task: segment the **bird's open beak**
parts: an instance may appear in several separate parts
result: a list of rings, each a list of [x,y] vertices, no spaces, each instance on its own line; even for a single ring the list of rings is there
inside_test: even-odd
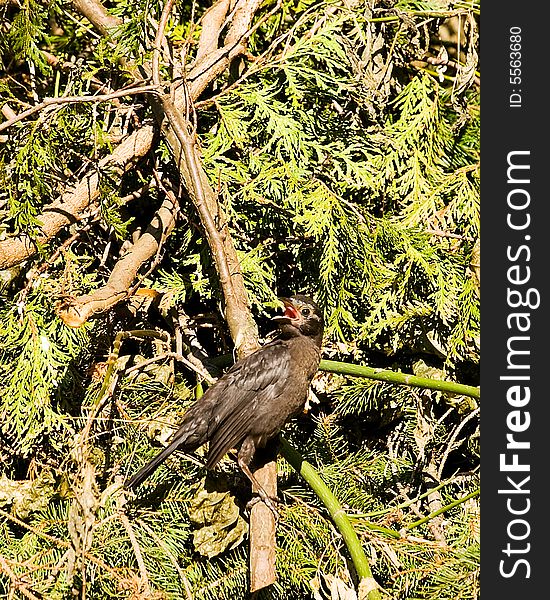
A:
[[[291,300],[284,297],[278,299],[284,303],[285,309],[284,314],[279,316],[275,316],[272,320],[279,324],[287,324],[299,318],[299,314]]]

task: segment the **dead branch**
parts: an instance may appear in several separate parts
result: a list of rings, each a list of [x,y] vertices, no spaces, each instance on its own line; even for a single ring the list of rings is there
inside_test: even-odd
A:
[[[126,96],[156,92],[156,86],[135,86],[105,94],[99,94],[92,96],[67,96],[47,98],[42,102],[18,114],[13,113],[11,117],[6,121],[0,124],[0,131],[7,129],[16,123],[26,119],[36,113],[62,104],[74,104],[88,102],[105,102],[117,99]]]
[[[225,316],[239,357],[246,356],[258,348],[256,325],[249,310],[247,295],[236,251],[227,227],[225,216],[218,202],[217,197],[208,180],[198,155],[195,132],[190,133],[190,123],[185,121],[182,113],[167,94],[160,98],[162,111],[168,122],[166,138],[175,156],[184,185],[189,192],[199,215],[214,259],[225,301]]]
[[[73,3],[78,12],[84,16],[100,31],[103,36],[110,37],[112,36],[114,30],[122,24],[122,20],[108,13],[108,12],[99,0],[73,0]]]
[[[158,118],[168,120],[165,136],[174,154],[184,185],[189,192],[199,215],[214,259],[225,301],[225,316],[239,357],[243,357],[258,349],[258,337],[256,325],[250,312],[247,295],[237,255],[221,207],[204,171],[198,153],[195,131],[182,115],[191,113],[189,105],[183,110],[178,108],[169,95],[162,95],[160,99],[162,111]],[[251,591],[255,591],[275,582],[275,522],[272,512],[264,503],[258,502],[252,509],[250,519],[250,541]],[[276,496],[276,463],[274,458],[258,472],[262,484],[270,495]],[[210,38],[215,41],[216,36]]]
[[[130,522],[127,516],[123,513],[119,511],[118,516],[129,537],[139,569],[141,580],[141,586],[147,596],[151,594],[151,590],[147,571],[141,550]]]
[[[128,296],[130,287],[135,280],[142,265],[156,255],[165,240],[175,226],[177,209],[172,200],[167,197],[162,204],[146,231],[141,236],[127,254],[118,261],[112,271],[106,285],[90,294],[70,299],[59,305],[58,314],[65,323],[72,327],[79,327],[89,319],[93,314],[107,310]]]
[[[213,384],[216,380],[211,376],[202,364],[195,364],[178,352],[166,352],[164,353],[149,359],[145,360],[126,369],[125,369],[124,373],[126,376],[136,371],[143,369],[148,366],[157,362],[168,359],[173,359],[185,365],[190,370],[196,373],[209,384]]]
[[[154,137],[154,128],[151,124],[132,133],[116,148],[112,154],[100,160],[95,171],[86,175],[77,185],[74,189],[63,194],[60,199],[47,206],[38,218],[41,224],[40,233],[37,237],[36,242],[27,234],[23,234],[0,241],[0,270],[12,267],[33,256],[38,252],[38,245],[44,245],[52,238],[65,226],[78,220],[78,216],[92,204],[98,200],[100,194],[99,185],[101,171],[114,171],[121,175],[128,170],[149,151]]]

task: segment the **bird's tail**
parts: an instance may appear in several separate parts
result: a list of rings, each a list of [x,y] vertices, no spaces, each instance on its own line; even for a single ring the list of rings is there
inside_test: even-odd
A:
[[[135,488],[141,484],[147,477],[153,473],[168,456],[178,449],[190,452],[196,449],[201,444],[194,440],[190,440],[189,432],[186,428],[182,427],[176,434],[171,443],[149,462],[146,464],[135,474],[124,483],[124,488],[129,489]]]

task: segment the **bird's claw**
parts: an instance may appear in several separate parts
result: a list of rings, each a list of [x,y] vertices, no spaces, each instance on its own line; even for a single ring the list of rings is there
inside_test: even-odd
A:
[[[276,522],[278,522],[280,516],[276,505],[281,503],[278,497],[274,496],[269,496],[265,494],[260,494],[254,497],[246,504],[246,508],[248,512],[259,502],[262,502],[270,509],[274,516]]]

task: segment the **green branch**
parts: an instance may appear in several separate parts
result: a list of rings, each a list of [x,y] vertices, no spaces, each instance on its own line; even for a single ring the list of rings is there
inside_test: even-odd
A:
[[[380,600],[380,595],[377,584],[372,575],[371,569],[358,537],[346,513],[333,493],[324,482],[311,464],[304,460],[301,455],[281,436],[280,441],[280,451],[282,455],[289,463],[307,482],[315,493],[325,506],[343,538],[360,580],[360,586],[369,590],[366,594],[367,600]]]
[[[437,516],[455,507],[471,498],[476,497],[480,492],[479,488],[469,494],[459,499],[454,501],[443,507],[431,513],[425,517],[407,526],[406,529],[412,529],[425,523]]]
[[[431,379],[393,371],[376,369],[375,368],[347,363],[328,360],[321,360],[319,369],[330,372],[357,377],[364,377],[372,379],[400,385],[405,385],[417,387],[455,394],[470,396],[479,399],[480,397],[480,391],[477,387],[465,385],[449,381]]]
[[[478,489],[446,505],[424,517],[406,526],[398,532],[398,531],[381,526],[371,522],[362,520],[365,514],[354,514],[349,517],[354,520],[360,520],[361,525],[373,531],[377,531],[395,539],[400,539],[406,536],[406,531],[413,529],[429,521],[439,515],[446,512],[451,509],[470,499],[479,495],[480,490]],[[407,506],[424,496],[428,495],[439,489],[448,482],[431,489],[421,496],[413,501],[394,507],[395,509]],[[378,511],[379,514],[387,511]],[[376,513],[371,513],[371,515]]]

